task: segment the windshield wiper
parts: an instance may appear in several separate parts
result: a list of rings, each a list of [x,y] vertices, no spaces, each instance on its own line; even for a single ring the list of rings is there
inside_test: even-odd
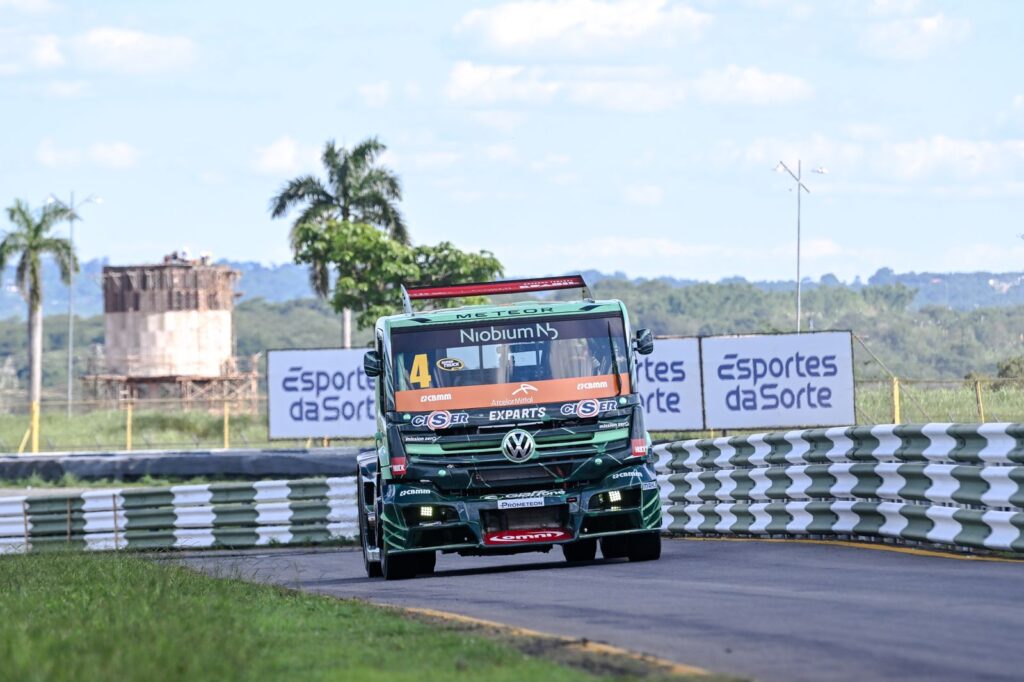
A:
[[[607,327],[609,344],[612,356],[612,368],[615,375],[616,387],[616,396],[621,395],[622,388],[622,384],[617,357],[617,351],[613,339],[611,325],[609,321]]]

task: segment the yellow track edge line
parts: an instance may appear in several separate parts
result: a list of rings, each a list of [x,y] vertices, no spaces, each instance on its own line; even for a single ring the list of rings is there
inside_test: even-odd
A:
[[[879,543],[853,541],[831,540],[767,538],[751,537],[676,537],[672,539],[687,541],[761,542],[770,543],[791,543],[839,546],[932,557],[966,561],[973,561],[1007,563],[1019,564],[1024,563],[1024,559],[1020,559],[979,555],[967,555],[948,552],[910,547],[904,547]]]
[[[561,642],[572,648],[589,653],[619,656],[657,667],[671,674],[697,676],[710,675],[709,671],[698,667],[679,663],[647,654],[637,652],[609,644],[548,633],[450,612],[426,608],[412,607],[395,607],[400,610],[413,614],[441,620],[497,629],[515,636],[544,639]]]

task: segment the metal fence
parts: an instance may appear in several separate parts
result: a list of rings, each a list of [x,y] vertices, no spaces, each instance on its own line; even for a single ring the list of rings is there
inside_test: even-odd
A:
[[[682,534],[794,537],[853,537],[940,544],[964,548],[1024,552],[1024,424],[961,424],[882,425],[796,431],[673,442],[656,446],[654,451],[669,467],[669,531]]]
[[[67,417],[67,403],[63,400],[44,400],[41,407],[40,452],[109,450],[307,447],[331,444],[320,440],[269,441],[266,396],[253,399],[214,398],[185,402],[178,400],[74,401],[72,417]],[[944,381],[892,378],[856,381],[856,415],[858,424],[951,422],[955,423],[1024,422],[1024,379],[979,379]],[[20,401],[6,395],[0,403],[0,453],[25,451],[29,414],[24,395],[20,393]],[[681,433],[667,436],[673,439],[689,437]],[[367,444],[369,438],[350,442]]]
[[[60,400],[43,401],[40,406],[40,452],[55,452],[172,449],[267,448],[293,448],[331,445],[331,440],[269,440],[266,397],[255,399],[215,399],[193,400],[186,404],[178,400],[75,401],[72,417],[67,417],[67,402]],[[0,452],[26,452],[28,443],[29,412],[27,405],[7,402],[7,410],[0,414]]]
[[[1024,422],[1024,379],[977,378],[957,381],[905,379],[894,377],[890,379],[871,381],[857,381],[856,386],[857,424],[871,424],[888,422],[896,424],[912,422],[917,423],[942,422],[960,423],[977,422]]]

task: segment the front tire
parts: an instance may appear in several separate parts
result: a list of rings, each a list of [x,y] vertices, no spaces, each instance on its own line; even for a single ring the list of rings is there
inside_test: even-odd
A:
[[[629,551],[629,536],[611,536],[609,537],[601,538],[600,543],[602,556],[606,559],[616,559],[627,558]]]
[[[640,561],[650,561],[659,559],[661,555],[661,537],[660,532],[653,532],[629,536],[629,540],[628,559],[633,562]]]
[[[381,560],[380,564],[383,576],[387,581],[396,580],[400,580],[412,578],[416,575],[420,558],[415,554],[402,554],[392,555],[383,546],[381,549]]]
[[[364,492],[363,480],[361,474],[357,472],[357,493],[359,538],[363,556],[365,572],[369,578],[382,577],[381,561],[370,559],[368,543],[369,541],[369,526],[366,511],[366,502]]]
[[[432,574],[435,572],[437,553],[432,551],[414,555],[417,560],[417,574]]]
[[[597,541],[594,539],[582,539],[573,542],[562,544],[562,549],[566,562],[575,563],[594,560],[596,556],[597,546]]]

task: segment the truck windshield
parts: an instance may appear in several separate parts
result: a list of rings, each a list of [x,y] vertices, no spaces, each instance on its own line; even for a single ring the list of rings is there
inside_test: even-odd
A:
[[[604,315],[469,323],[432,329],[394,330],[392,341],[396,408],[400,411],[427,411],[555,402],[607,397],[630,392],[624,324],[621,316]]]

